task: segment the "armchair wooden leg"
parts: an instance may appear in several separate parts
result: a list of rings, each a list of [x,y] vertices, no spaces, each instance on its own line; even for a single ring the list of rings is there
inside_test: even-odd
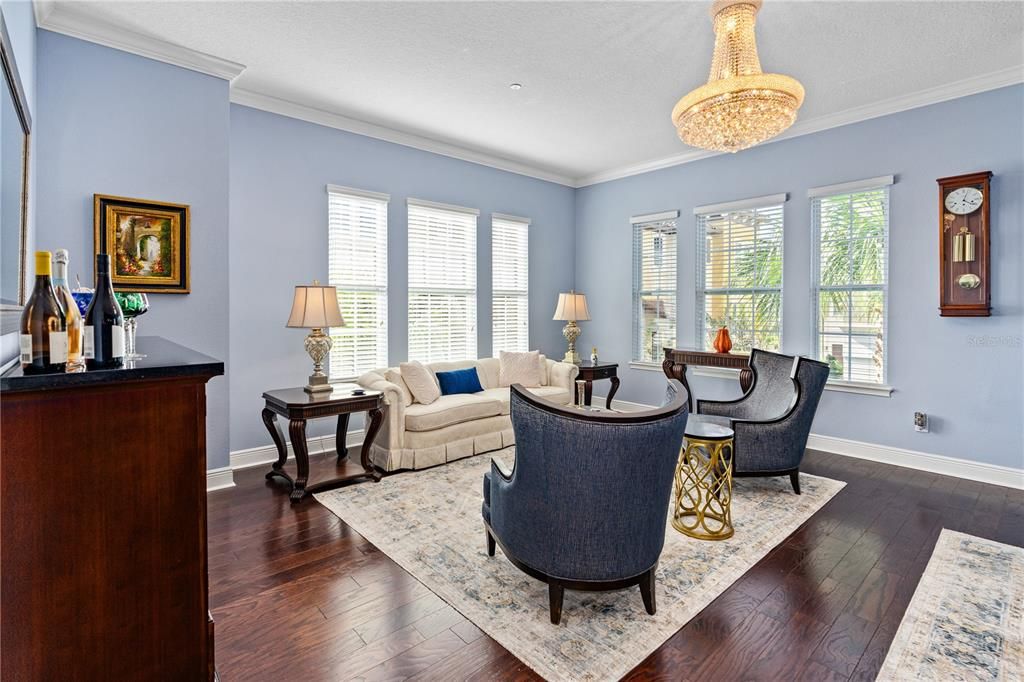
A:
[[[790,480],[795,494],[800,495],[801,493],[799,481],[799,474],[798,470],[797,470],[790,473]]]
[[[564,592],[563,586],[555,583],[549,583],[549,591],[550,619],[552,624],[559,624],[561,616]]]
[[[655,578],[656,566],[650,569],[641,579],[639,585],[644,605],[648,614],[653,615],[656,613]]]
[[[486,538],[487,554],[492,557],[495,555],[495,540],[490,531],[490,530],[485,527]]]

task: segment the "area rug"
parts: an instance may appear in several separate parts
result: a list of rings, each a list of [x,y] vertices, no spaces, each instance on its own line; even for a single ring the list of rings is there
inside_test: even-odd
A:
[[[363,484],[316,495],[316,499],[541,676],[549,680],[616,680],[631,670],[818,510],[846,484],[834,480],[801,474],[802,496],[792,493],[788,477],[737,480],[732,501],[735,535],[727,541],[701,541],[685,537],[670,527],[666,512],[666,542],[657,573],[657,615],[647,616],[637,588],[605,593],[566,591],[560,626],[549,622],[547,586],[513,567],[498,548],[495,558],[487,556],[481,514],[482,476],[490,467],[490,456],[480,456],[421,471],[387,477],[378,484]],[[514,448],[498,454],[511,466]]]
[[[877,679],[903,682],[914,680],[943,680],[1014,681],[1022,679],[1024,648],[1024,549],[944,529],[903,618]]]

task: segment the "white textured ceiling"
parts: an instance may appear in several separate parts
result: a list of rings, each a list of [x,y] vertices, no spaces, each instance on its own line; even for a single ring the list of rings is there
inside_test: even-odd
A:
[[[668,116],[678,97],[706,80],[713,40],[706,2],[89,2],[74,2],[74,10],[101,21],[246,65],[233,86],[507,159],[564,176],[579,178],[676,155],[689,149],[677,139]],[[808,123],[843,111],[1024,65],[1024,2],[794,2],[767,0],[758,16],[757,35],[763,69],[792,75],[804,83],[807,95],[799,120]],[[508,87],[513,81],[525,86],[517,92]]]

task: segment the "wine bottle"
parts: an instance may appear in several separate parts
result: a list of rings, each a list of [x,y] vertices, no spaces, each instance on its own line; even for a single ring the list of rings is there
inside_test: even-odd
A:
[[[66,369],[68,346],[65,313],[54,290],[51,278],[51,254],[45,250],[35,253],[35,284],[31,295],[22,313],[20,332],[20,360],[24,374],[62,373]]]
[[[124,332],[124,319],[122,311],[114,295],[110,272],[110,256],[106,254],[96,254],[96,282],[94,295],[85,316],[85,324],[83,354],[88,370],[117,368],[122,367],[125,353]]]
[[[58,249],[54,255],[54,269],[53,284],[56,295],[65,313],[68,342],[67,372],[84,370],[84,360],[82,356],[82,349],[84,330],[84,321],[68,285],[67,274],[69,255],[67,249]]]

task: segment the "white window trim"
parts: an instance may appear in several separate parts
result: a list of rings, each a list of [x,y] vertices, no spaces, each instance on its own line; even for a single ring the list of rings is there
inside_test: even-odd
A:
[[[887,175],[868,179],[824,186],[809,189],[807,193],[808,198],[819,198],[834,195],[852,193],[863,191],[871,190],[893,185],[895,181],[894,175]]]
[[[491,212],[492,247],[491,276],[492,281],[491,300],[491,311],[492,317],[491,330],[492,353],[496,358],[502,349],[496,349],[495,341],[496,337],[494,325],[495,297],[499,290],[494,280],[495,276],[494,257],[494,225],[497,220],[508,223],[518,223],[526,228],[527,253],[526,258],[526,290],[515,295],[525,297],[527,309],[527,347],[519,350],[523,352],[529,351],[529,248],[531,219],[507,214]]]
[[[373,200],[381,201],[386,203],[390,202],[390,194],[331,184],[326,184],[326,190],[328,194],[342,194],[365,198]]]
[[[679,288],[678,284],[679,264],[679,238],[680,232],[678,222],[679,210],[671,210],[661,212],[634,216],[630,219],[633,236],[633,245],[635,249],[636,227],[649,223],[675,221],[676,252],[675,257],[676,281],[672,290],[675,301],[676,315],[674,337],[677,345],[679,341]],[[631,335],[635,336],[637,332],[636,326],[637,318],[636,298],[639,292],[636,282],[635,262],[636,254],[632,252],[631,257],[634,264],[634,270],[631,274],[633,281],[631,321]],[[635,350],[632,346],[635,342],[635,338],[631,340],[630,358],[629,366],[645,369],[652,365],[660,368],[660,364],[639,360],[633,357]]]
[[[693,215],[698,216],[719,213],[724,213],[776,204],[785,204],[789,197],[788,193],[776,194],[728,202],[698,206],[693,209]]]
[[[384,203],[386,215],[390,204],[391,194],[327,183],[325,187],[327,195],[346,195]],[[333,385],[351,383],[357,380],[359,376],[331,375],[328,354],[328,383]],[[390,233],[387,217],[384,224],[384,239],[385,243],[384,268],[386,278],[389,270],[388,255],[390,240]],[[388,312],[387,307],[390,297],[390,283],[389,278],[383,289],[385,300],[385,348],[384,355],[387,356],[387,337],[388,333],[386,320]],[[367,291],[378,289],[375,287],[369,287]],[[330,203],[327,210],[330,211]],[[327,333],[330,335],[330,328]]]
[[[661,363],[634,361],[628,363],[630,368],[640,370],[647,371],[664,372]]]
[[[630,221],[632,225],[654,222],[673,220],[678,219],[680,212],[677,210],[671,210],[662,212],[640,215],[631,217]]]
[[[895,175],[886,175],[867,179],[817,187],[808,190],[808,197],[813,200],[809,203],[811,238],[811,313],[810,317],[811,345],[812,352],[816,353],[818,337],[820,258],[820,227],[815,224],[813,199],[835,195],[852,193],[887,188],[895,184]],[[889,375],[889,292],[890,270],[891,191],[889,195],[887,222],[885,238],[885,262],[886,272],[885,283],[882,288],[884,317],[884,327],[886,334],[886,342],[883,348],[883,380],[879,383],[860,382],[830,378],[826,380],[825,390],[875,396],[890,397],[895,388],[888,383]]]
[[[696,252],[698,259],[696,270],[696,281],[695,286],[698,314],[703,316],[704,300],[708,293],[721,293],[725,291],[738,291],[738,289],[705,289],[703,256],[705,247],[699,226],[700,216],[750,209],[755,209],[777,204],[782,206],[783,221],[782,230],[783,263],[781,279],[778,289],[780,298],[779,309],[779,347],[782,348],[785,342],[784,334],[785,298],[784,292],[785,280],[785,205],[789,197],[788,192],[729,202],[707,205],[694,208],[694,214],[697,219],[695,232],[698,242]],[[697,340],[695,345],[699,348],[703,349],[703,319],[698,317],[696,331]],[[746,289],[750,294],[774,292],[775,288],[756,287]]]
[[[467,214],[475,216],[479,216],[481,212],[477,209],[456,205],[430,201],[413,198],[407,198],[407,206],[417,206],[425,208],[430,208]]]
[[[891,386],[887,385],[856,382],[828,380],[824,388],[828,391],[883,397],[889,397],[895,389]],[[688,370],[695,375],[738,381],[740,369],[712,367],[688,366]]]

